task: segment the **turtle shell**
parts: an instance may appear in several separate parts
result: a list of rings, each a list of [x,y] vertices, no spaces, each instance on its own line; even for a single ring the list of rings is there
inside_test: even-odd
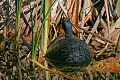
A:
[[[75,70],[78,68],[76,67],[81,68],[87,66],[90,62],[92,58],[91,56],[91,52],[88,46],[84,41],[80,40],[77,36],[73,35],[66,34],[64,35],[58,36],[51,44],[48,48],[47,53],[46,52],[45,58],[50,64],[58,69],[63,70],[69,70],[67,71]]]

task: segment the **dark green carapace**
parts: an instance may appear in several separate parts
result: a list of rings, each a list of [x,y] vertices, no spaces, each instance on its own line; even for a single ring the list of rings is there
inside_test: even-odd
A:
[[[64,18],[66,19],[63,19],[62,23],[63,29],[64,29],[66,34],[61,36],[58,36],[51,44],[48,48],[47,52],[45,56],[45,59],[54,67],[61,71],[74,71],[86,66],[90,64],[88,63],[90,63],[92,58],[90,49],[88,48],[87,44],[83,41],[79,39],[79,38],[72,34],[72,24],[68,18]]]

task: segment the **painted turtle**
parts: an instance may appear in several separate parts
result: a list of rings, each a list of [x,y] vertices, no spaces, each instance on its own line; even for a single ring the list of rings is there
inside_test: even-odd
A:
[[[65,18],[62,21],[62,26],[65,31],[66,34],[59,36],[52,42],[48,48],[47,52],[45,56],[45,58],[49,63],[50,64],[57,69],[64,72],[68,72],[75,71],[79,69],[88,65],[89,65],[90,62],[92,58],[90,49],[89,49],[87,44],[83,41],[81,40],[76,36],[72,34],[72,24],[70,20],[71,19]]]

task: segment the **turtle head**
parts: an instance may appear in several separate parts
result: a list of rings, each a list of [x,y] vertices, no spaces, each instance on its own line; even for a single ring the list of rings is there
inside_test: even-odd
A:
[[[65,34],[72,34],[72,24],[69,18],[64,18],[62,21],[62,26],[65,32]]]

